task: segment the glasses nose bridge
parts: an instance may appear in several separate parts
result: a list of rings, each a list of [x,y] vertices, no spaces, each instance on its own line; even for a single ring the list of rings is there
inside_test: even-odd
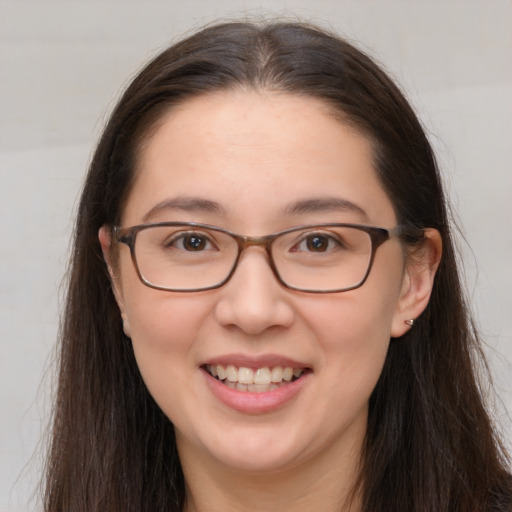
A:
[[[228,279],[232,277],[236,270],[241,259],[243,252],[250,247],[261,247],[265,252],[267,256],[267,263],[270,269],[279,282],[282,282],[277,272],[271,250],[271,246],[273,242],[278,235],[268,235],[259,237],[231,234],[238,246],[238,254],[230,275]]]
[[[249,236],[243,236],[239,235],[235,237],[238,247],[239,258],[243,252],[248,248],[253,246],[256,247],[260,247],[264,249],[271,261],[272,258],[271,253],[271,245],[276,235],[268,235],[259,237]]]

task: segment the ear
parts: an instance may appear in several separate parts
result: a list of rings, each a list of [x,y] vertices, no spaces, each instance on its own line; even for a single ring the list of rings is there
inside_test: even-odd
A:
[[[127,315],[124,306],[122,292],[117,275],[113,268],[111,260],[111,246],[112,242],[110,230],[104,225],[100,229],[98,233],[99,242],[101,246],[104,259],[107,265],[108,270],[114,295],[120,311],[123,324],[123,329],[126,336],[130,337],[130,327]]]
[[[393,318],[391,333],[391,337],[400,337],[412,327],[405,322],[418,318],[427,306],[430,298],[434,282],[434,278],[440,262],[442,253],[442,240],[440,234],[437,230],[429,228],[424,233],[425,238],[421,245],[413,250],[406,265],[400,297]]]

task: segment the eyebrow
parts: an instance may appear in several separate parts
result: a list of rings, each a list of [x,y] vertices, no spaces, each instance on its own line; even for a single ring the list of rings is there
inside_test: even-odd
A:
[[[352,212],[361,215],[364,219],[368,218],[365,210],[356,204],[348,200],[334,197],[328,197],[326,198],[313,198],[295,201],[289,204],[284,211],[285,215],[296,215],[313,213],[342,212]],[[171,210],[178,210],[196,213],[209,213],[221,216],[225,215],[225,210],[219,203],[199,197],[179,196],[174,198],[170,198],[162,201],[150,209],[142,218],[143,222],[146,222],[159,213]]]
[[[337,212],[352,212],[361,215],[364,219],[368,219],[368,216],[365,210],[356,204],[346,199],[334,197],[327,197],[325,198],[314,198],[296,201],[288,205],[285,210],[285,213],[289,215],[298,214],[318,213]]]
[[[180,196],[162,201],[150,209],[142,218],[143,222],[146,222],[159,213],[171,210],[179,210],[189,212],[201,212],[212,213],[218,215],[224,215],[225,213],[224,208],[219,203],[202,198],[196,197]]]

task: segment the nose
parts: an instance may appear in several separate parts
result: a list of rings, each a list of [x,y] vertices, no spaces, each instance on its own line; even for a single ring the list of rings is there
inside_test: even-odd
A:
[[[257,335],[271,328],[282,327],[289,327],[294,321],[294,312],[289,291],[281,286],[274,275],[269,265],[265,251],[261,248],[253,247],[245,250],[242,255],[234,274],[221,290],[221,295],[215,310],[217,321],[224,326],[235,326],[246,333],[252,335]]]

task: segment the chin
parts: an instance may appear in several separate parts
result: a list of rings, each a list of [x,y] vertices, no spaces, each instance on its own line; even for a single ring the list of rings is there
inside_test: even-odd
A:
[[[289,453],[279,453],[273,452],[269,449],[254,451],[256,452],[244,450],[243,451],[235,450],[228,453],[221,453],[213,454],[220,463],[226,467],[234,471],[254,474],[257,473],[265,474],[282,472],[296,465],[296,457]]]
[[[312,443],[304,438],[298,439],[293,432],[285,432],[281,429],[272,429],[262,423],[248,428],[237,429],[231,428],[228,432],[226,437],[211,439],[202,447],[210,452],[210,456],[224,466],[237,471],[254,473],[263,472],[276,472],[283,471],[298,464]]]

